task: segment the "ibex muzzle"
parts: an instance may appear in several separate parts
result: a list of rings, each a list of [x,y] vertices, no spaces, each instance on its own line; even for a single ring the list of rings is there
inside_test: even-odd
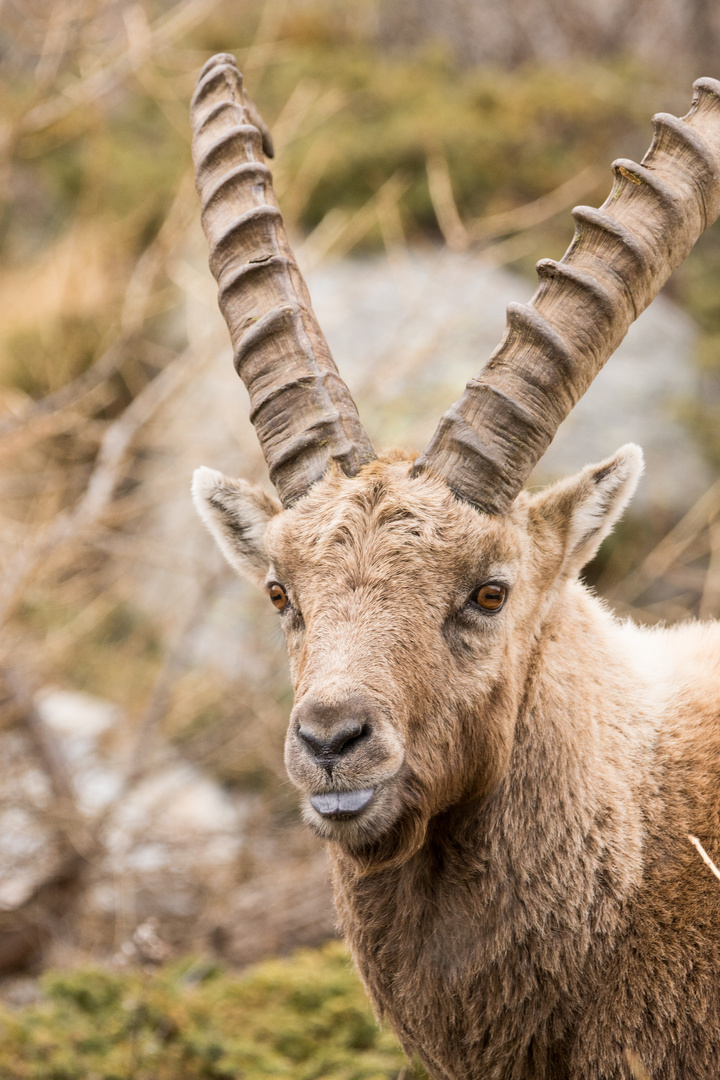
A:
[[[300,787],[310,791],[309,802],[313,812],[324,819],[348,819],[356,817],[368,808],[383,781],[387,779],[389,762],[395,764],[399,756],[394,730],[372,700],[354,693],[334,704],[327,704],[307,694],[293,710],[286,745],[286,762],[290,776]]]
[[[301,794],[304,816],[329,843],[339,916],[376,1009],[440,1080],[632,1080],[637,1063],[662,1080],[718,1080],[720,1066],[720,886],[686,839],[692,832],[720,862],[720,626],[699,625],[649,631],[616,620],[577,578],[631,498],[642,469],[642,453],[633,445],[536,495],[520,490],[561,422],[706,226],[720,214],[720,82],[700,79],[687,117],[656,116],[654,141],[642,164],[615,162],[615,187],[601,209],[576,208],[576,236],[562,260],[539,263],[540,286],[529,305],[511,305],[504,342],[444,417],[424,454],[375,456],[322,337],[282,226],[261,148],[267,144],[231,56],[223,55],[205,65],[193,103],[194,144],[204,223],[239,372],[250,392],[251,414],[281,502],[243,481],[200,468],[193,483],[197,508],[232,566],[266,590],[285,632],[296,701],[286,742],[287,771]]]

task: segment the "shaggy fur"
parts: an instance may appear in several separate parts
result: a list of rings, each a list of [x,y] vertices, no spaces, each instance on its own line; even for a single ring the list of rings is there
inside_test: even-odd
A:
[[[370,464],[354,479],[331,474],[285,512],[259,490],[204,468],[195,475],[197,507],[234,567],[258,583],[280,583],[290,599],[282,612],[296,697],[285,750],[289,775],[302,793],[306,819],[330,843],[339,918],[377,1012],[439,1080],[630,1080],[637,1059],[656,1080],[715,1080],[720,1074],[720,886],[687,839],[694,832],[714,858],[720,858],[720,627],[696,624],[650,631],[617,621],[576,579],[631,497],[642,466],[638,448],[625,447],[613,458],[537,495],[522,494],[505,518],[482,516],[431,475],[409,478],[411,459],[398,454]],[[330,766],[317,761],[299,732],[309,724],[329,738],[351,719],[360,732]],[[348,820],[322,816],[310,804],[310,795],[373,789],[370,805]],[[507,602],[495,615],[483,612],[471,599],[485,581],[506,586]]]

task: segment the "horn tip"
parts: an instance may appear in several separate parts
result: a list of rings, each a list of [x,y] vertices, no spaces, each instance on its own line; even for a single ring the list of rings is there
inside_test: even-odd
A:
[[[235,56],[230,53],[219,53],[213,55],[203,66],[198,77],[199,81],[215,67],[229,65],[237,68],[237,62]]]
[[[709,77],[700,77],[693,84],[693,91],[705,92],[720,97],[720,80]]]

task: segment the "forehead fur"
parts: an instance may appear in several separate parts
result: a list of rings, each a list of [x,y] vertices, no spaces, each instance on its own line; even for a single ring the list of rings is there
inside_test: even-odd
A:
[[[352,479],[335,471],[313,488],[309,494],[271,523],[267,538],[268,554],[275,565],[298,566],[327,566],[339,557],[345,560],[353,556],[374,562],[391,559],[425,558],[442,559],[445,554],[456,561],[459,547],[466,548],[469,556],[474,552],[486,563],[505,563],[517,557],[517,531],[511,518],[496,518],[481,514],[455,497],[442,480],[429,474],[413,477],[409,475],[414,459],[413,455],[396,453],[374,461]]]

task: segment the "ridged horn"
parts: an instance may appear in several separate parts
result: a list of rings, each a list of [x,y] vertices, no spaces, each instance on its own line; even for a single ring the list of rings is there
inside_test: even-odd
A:
[[[572,212],[577,225],[572,243],[560,262],[547,259],[537,265],[539,285],[529,305],[510,304],[504,338],[479,376],[469,382],[463,395],[443,416],[432,440],[412,468],[416,475],[428,469],[442,476],[457,495],[488,514],[506,513],[563,421],[623,339],[634,319],[645,309],[703,232],[720,215],[720,82],[706,77],[695,82],[691,111],[682,119],[662,113],[653,117],[654,139],[640,166],[626,159],[614,162],[614,188],[600,209],[579,206]]]
[[[350,477],[375,456],[347,387],[341,379],[311,307],[309,295],[286,236],[263,151],[273,156],[269,133],[244,91],[242,77],[231,54],[213,56],[201,71],[191,105],[196,186],[201,200],[203,226],[210,246],[210,267],[218,283],[220,307],[230,331],[236,369],[249,391],[253,422],[275,487],[285,507],[305,493],[335,461]]]

